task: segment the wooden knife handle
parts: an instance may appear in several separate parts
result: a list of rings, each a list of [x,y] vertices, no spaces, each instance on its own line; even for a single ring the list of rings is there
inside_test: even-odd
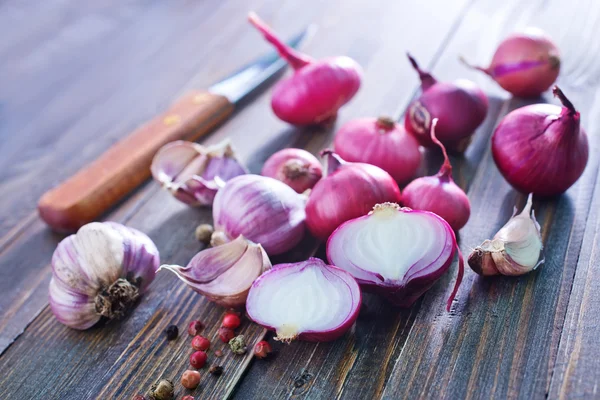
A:
[[[176,140],[197,140],[229,116],[233,110],[233,105],[226,97],[208,92],[192,92],[173,104],[169,110],[139,128],[131,134],[111,147],[97,159],[67,180],[43,195],[38,204],[39,215],[49,226],[58,231],[73,231],[98,217],[144,181],[150,177],[150,165],[155,154],[164,144]]]

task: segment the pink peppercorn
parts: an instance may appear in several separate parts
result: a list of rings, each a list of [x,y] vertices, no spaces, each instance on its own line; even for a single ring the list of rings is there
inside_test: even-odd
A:
[[[180,400],[195,400],[193,396],[189,395],[187,395],[185,396]]]
[[[189,389],[194,389],[199,385],[200,379],[200,373],[197,371],[190,370],[186,370],[183,374],[181,380],[182,385],[186,388]]]
[[[199,369],[203,367],[206,363],[207,359],[207,354],[203,351],[195,351],[190,357],[190,362],[191,366],[197,369]]]
[[[233,329],[237,329],[240,326],[241,322],[240,318],[237,314],[231,313],[227,313],[224,317],[222,323],[222,327]]]
[[[269,353],[271,353],[272,349],[270,345],[267,341],[260,341],[255,345],[254,349],[254,353],[257,358],[262,358],[260,359],[266,358]]]
[[[195,336],[192,340],[191,345],[195,350],[199,350],[206,351],[210,346],[210,341],[206,338],[202,336],[198,335],[199,336]]]
[[[235,333],[232,329],[225,327],[220,327],[218,331],[219,337],[220,338],[222,342],[227,343],[232,339],[235,337]]]
[[[195,321],[191,321],[188,327],[188,334],[191,336],[195,336],[199,334],[203,329],[204,325],[201,321],[197,320],[193,320]]]

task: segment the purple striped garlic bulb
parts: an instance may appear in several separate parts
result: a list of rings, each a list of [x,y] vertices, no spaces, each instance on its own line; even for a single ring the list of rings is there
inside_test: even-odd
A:
[[[131,308],[153,280],[160,263],[158,250],[149,237],[138,230],[113,222],[92,222],[80,228],[78,232],[63,239],[58,245],[52,257],[52,277],[49,287],[49,299],[52,312],[60,322],[72,328],[83,330],[92,327],[103,317],[110,319],[119,319]]]

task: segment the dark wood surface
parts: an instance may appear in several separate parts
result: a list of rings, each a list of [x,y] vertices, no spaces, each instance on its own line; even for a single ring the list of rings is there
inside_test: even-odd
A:
[[[40,195],[78,170],[140,124],[152,118],[189,89],[204,88],[270,48],[244,22],[247,11],[253,9],[285,37],[314,21],[320,28],[305,50],[315,57],[347,53],[366,69],[362,87],[355,99],[342,110],[334,127],[297,129],[278,121],[271,112],[269,90],[255,97],[204,142],[212,144],[227,136],[254,173],[271,153],[283,147],[298,146],[316,153],[331,142],[335,129],[353,117],[386,114],[399,118],[420,85],[403,54],[408,50],[441,80],[465,77],[477,81],[490,96],[490,112],[464,157],[452,157],[456,182],[468,191],[473,215],[458,237],[464,253],[492,235],[526,199],[503,180],[490,157],[489,138],[498,120],[510,110],[531,102],[510,97],[486,78],[459,65],[457,54],[484,65],[490,58],[497,42],[510,31],[534,24],[551,34],[564,54],[559,84],[579,109],[590,140],[590,160],[583,176],[566,194],[554,199],[534,202],[546,248],[546,265],[520,278],[480,278],[469,270],[450,313],[443,308],[455,277],[456,265],[410,310],[397,310],[376,296],[367,294],[356,326],[341,339],[330,343],[274,343],[275,355],[267,361],[227,354],[217,362],[226,368],[220,379],[203,373],[201,386],[192,393],[199,398],[451,398],[600,398],[599,309],[600,236],[599,119],[600,43],[596,38],[600,23],[600,3],[592,0],[520,0],[336,1],[279,2],[274,0],[181,2],[115,1],[85,2],[4,0],[0,7],[0,190],[0,325],[0,399],[129,399],[162,377],[176,380],[187,367],[189,344],[185,333],[175,342],[165,342],[163,330],[175,322],[183,332],[189,319],[200,318],[208,324],[207,336],[214,338],[223,310],[180,284],[172,274],[160,274],[134,311],[124,320],[80,333],[56,322],[47,305],[50,256],[63,236],[50,232],[34,213]],[[188,209],[152,182],[148,182],[104,217],[146,231],[160,249],[162,262],[185,264],[201,247],[192,235],[197,224],[210,221],[210,209]],[[278,261],[300,260],[313,253],[318,243],[310,239]],[[245,319],[241,330],[253,344],[266,333]],[[427,151],[421,175],[437,171],[441,156]],[[178,385],[178,397],[187,393]],[[557,102],[548,96],[539,101]]]

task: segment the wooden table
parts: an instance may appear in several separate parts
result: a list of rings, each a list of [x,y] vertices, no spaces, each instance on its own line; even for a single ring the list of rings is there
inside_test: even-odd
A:
[[[600,3],[596,0],[453,0],[407,1],[373,0],[289,1],[267,0],[177,1],[107,0],[99,2],[7,0],[0,2],[0,254],[0,399],[127,399],[144,392],[159,378],[178,379],[187,366],[189,341],[184,332],[178,341],[167,342],[162,331],[172,323],[184,331],[189,320],[198,317],[208,324],[207,336],[213,340],[223,311],[178,282],[173,275],[161,272],[133,313],[120,322],[80,332],[59,325],[46,305],[51,253],[63,237],[48,230],[34,212],[38,196],[67,177],[190,88],[204,88],[269,48],[245,21],[246,12],[252,8],[286,38],[312,21],[320,25],[317,35],[304,49],[315,57],[346,53],[365,67],[364,86],[330,129],[296,129],[277,120],[269,109],[270,90],[255,98],[205,141],[211,144],[229,136],[252,172],[258,172],[264,160],[277,149],[296,145],[316,153],[331,142],[335,128],[354,117],[387,114],[399,118],[420,85],[404,54],[408,50],[440,79],[473,78],[490,96],[490,111],[464,157],[452,157],[456,181],[468,192],[472,206],[471,220],[460,232],[460,245],[465,254],[505,223],[515,204],[522,208],[526,197],[510,188],[497,171],[490,154],[489,139],[495,125],[507,112],[529,102],[511,98],[486,77],[466,69],[457,61],[458,54],[484,65],[507,32],[535,24],[552,35],[564,54],[559,85],[579,109],[590,140],[590,159],[583,177],[564,195],[548,201],[535,201],[546,249],[546,265],[532,273],[518,278],[481,278],[469,270],[450,313],[443,308],[455,277],[456,265],[410,310],[397,310],[375,295],[364,295],[364,305],[354,329],[333,343],[273,343],[276,353],[270,360],[254,360],[251,355],[236,357],[229,353],[219,360],[226,372],[218,379],[204,372],[201,385],[193,394],[199,398],[308,398],[312,399],[431,398],[600,398],[600,278],[600,203],[599,160]],[[105,216],[147,232],[160,249],[163,262],[185,264],[201,247],[192,235],[197,224],[210,222],[210,209],[189,209],[150,181]],[[265,332],[246,319],[241,331],[254,344]],[[431,174],[440,167],[440,154],[429,152],[421,174]],[[310,239],[291,254],[275,261],[303,259],[310,251]],[[177,398],[186,394],[178,384]],[[547,95],[543,101],[558,103]]]

